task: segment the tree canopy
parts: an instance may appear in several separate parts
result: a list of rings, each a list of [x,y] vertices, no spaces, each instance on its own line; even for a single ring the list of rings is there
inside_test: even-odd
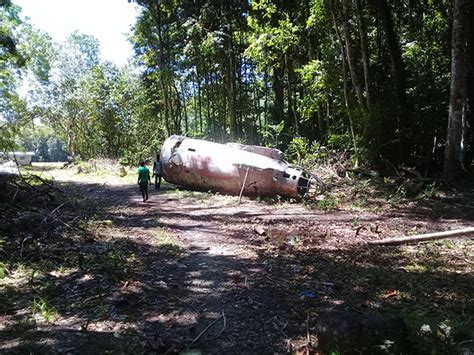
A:
[[[9,1],[1,2],[0,51],[0,103],[2,122],[1,150],[18,137],[18,122],[38,119],[57,133],[69,155],[86,159],[94,156],[135,158],[153,155],[165,137],[172,134],[181,134],[223,142],[228,140],[294,150],[299,146],[310,152],[322,145],[348,152],[356,162],[413,166],[427,173],[438,173],[444,166],[446,179],[458,178],[471,164],[472,116],[470,105],[473,94],[472,22],[466,20],[473,14],[470,1],[424,1],[304,0],[289,2],[278,0],[232,1],[136,0],[141,10],[132,31],[131,39],[135,52],[135,60],[123,68],[99,60],[99,42],[94,37],[74,32],[62,43],[54,43],[49,36],[20,20],[20,8]],[[29,93],[25,97],[19,94],[19,83],[29,81]]]

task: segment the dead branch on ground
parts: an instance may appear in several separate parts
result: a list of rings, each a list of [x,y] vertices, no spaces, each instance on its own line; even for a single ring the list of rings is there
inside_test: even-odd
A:
[[[370,245],[397,245],[413,243],[450,238],[469,237],[474,237],[474,227],[468,227],[468,228],[432,233],[418,235],[398,237],[396,238],[389,238],[380,240],[370,241],[367,243]]]

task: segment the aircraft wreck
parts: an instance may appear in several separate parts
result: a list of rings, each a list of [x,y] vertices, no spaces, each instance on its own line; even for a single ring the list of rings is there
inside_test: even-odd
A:
[[[313,174],[298,167],[291,165],[283,160],[283,154],[280,150],[258,146],[245,145],[236,143],[221,144],[182,136],[173,135],[166,140],[161,148],[160,159],[162,166],[162,176],[168,182],[188,188],[203,190],[210,190],[227,194],[253,196],[269,196],[278,195],[290,197],[308,197],[316,195],[324,189],[324,184]]]

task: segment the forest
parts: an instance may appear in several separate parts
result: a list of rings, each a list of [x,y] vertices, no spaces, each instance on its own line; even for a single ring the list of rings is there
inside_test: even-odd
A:
[[[230,354],[276,353],[303,354],[469,354],[474,351],[473,206],[472,162],[474,151],[474,1],[463,0],[120,0],[113,6],[139,9],[128,38],[135,54],[122,66],[101,57],[101,42],[91,34],[74,31],[59,41],[31,23],[15,0],[0,0],[0,169],[7,152],[35,152],[33,165],[19,167],[14,175],[0,175],[0,353],[17,353]],[[151,165],[167,138],[174,135],[220,143],[233,142],[282,150],[285,161],[313,173],[324,188],[314,200],[281,196],[235,197],[212,191],[195,191],[172,184],[166,175],[161,187],[150,185],[150,201],[141,201],[136,180],[139,161]],[[416,239],[421,234],[441,232],[442,240]],[[382,243],[397,238],[395,247]],[[113,12],[103,15],[104,27]]]
[[[2,1],[1,113],[2,117],[0,150],[39,149],[44,160],[56,160],[67,155],[75,159],[88,159],[96,156],[135,160],[153,154],[168,135],[177,134],[220,142],[233,141],[275,147],[289,152],[289,160],[298,154],[314,154],[322,147],[347,152],[356,164],[394,165],[415,167],[426,176],[442,175],[449,180],[460,178],[469,167],[472,159],[471,102],[473,93],[472,6],[469,1],[323,1],[137,1],[141,11],[130,37],[136,53],[133,61],[121,68],[99,59],[99,42],[90,35],[72,32],[64,43],[54,43],[49,35],[20,20],[21,9],[10,1]]]

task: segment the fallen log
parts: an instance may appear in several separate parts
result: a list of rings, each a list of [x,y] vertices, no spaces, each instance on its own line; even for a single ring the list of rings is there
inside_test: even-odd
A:
[[[467,228],[452,230],[441,232],[432,233],[416,235],[411,236],[407,236],[371,241],[368,242],[369,245],[397,245],[413,243],[418,243],[418,242],[435,240],[448,238],[469,237],[474,237],[474,227],[467,227]]]

